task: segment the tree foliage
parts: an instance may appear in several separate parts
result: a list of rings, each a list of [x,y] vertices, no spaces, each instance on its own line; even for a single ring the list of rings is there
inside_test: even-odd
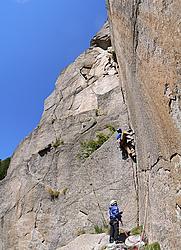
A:
[[[4,160],[0,160],[0,180],[4,179],[6,177],[8,168],[9,167],[11,158],[9,157]]]

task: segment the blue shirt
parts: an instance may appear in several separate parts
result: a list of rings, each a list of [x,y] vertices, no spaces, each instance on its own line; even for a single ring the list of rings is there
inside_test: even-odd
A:
[[[116,137],[117,140],[121,139],[122,133],[118,133],[118,135]]]
[[[117,205],[112,205],[114,206],[110,206],[109,209],[109,215],[110,219],[117,219],[117,218],[119,214],[119,209]]]

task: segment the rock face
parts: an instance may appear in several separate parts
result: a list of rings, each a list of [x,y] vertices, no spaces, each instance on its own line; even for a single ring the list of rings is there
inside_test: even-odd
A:
[[[110,36],[107,32],[107,26],[93,40],[91,48],[77,58],[74,63],[67,67],[57,79],[55,90],[46,100],[42,117],[38,127],[19,145],[12,158],[7,177],[0,184],[0,216],[1,220],[0,229],[0,250],[16,249],[20,250],[31,249],[43,250],[47,249],[53,250],[63,246],[83,232],[93,232],[95,226],[105,226],[108,222],[107,210],[111,199],[117,199],[124,211],[123,221],[128,228],[136,224],[137,214],[135,174],[135,167],[130,159],[122,161],[121,153],[116,144],[114,135],[107,141],[87,159],[80,160],[81,142],[95,138],[97,132],[101,132],[105,135],[111,133],[109,128],[121,126],[126,129],[129,125],[127,109],[120,86],[115,55],[111,47]]]
[[[137,168],[139,209],[139,222],[145,224],[147,233],[150,241],[159,241],[163,249],[180,249],[181,241],[181,209],[179,202],[181,191],[181,126],[181,80],[180,76],[181,32],[180,33],[181,6],[179,0],[172,1],[168,0],[162,1],[132,0],[134,1],[110,0],[107,2],[109,14],[109,18],[111,26],[111,32],[113,44],[117,57],[119,66],[119,73],[123,87],[126,92],[126,100],[129,107],[130,119],[136,135],[136,144],[138,160]]]
[[[85,234],[81,235],[74,240],[72,241],[66,246],[61,247],[56,250],[68,250],[72,249],[87,250],[93,250],[91,249],[98,250],[105,249],[106,246],[108,241],[108,235],[104,234]]]
[[[110,35],[107,22],[103,28],[91,41],[91,47],[62,72],[58,78],[53,93],[46,99],[42,118],[37,128],[19,145],[12,158],[7,177],[0,182],[0,250],[14,250],[35,249],[39,250],[70,249],[75,249],[80,242],[89,239],[86,249],[99,249],[99,242],[103,241],[102,235],[80,235],[84,233],[93,233],[96,226],[103,227],[108,223],[107,212],[109,201],[116,198],[124,211],[123,216],[124,229],[129,229],[137,223],[144,225],[149,241],[158,241],[164,250],[179,250],[181,243],[181,114],[180,102],[181,98],[180,59],[180,18],[181,8],[179,0],[150,1],[146,0],[138,1],[109,0],[107,3],[111,33]],[[87,158],[82,153],[82,143],[97,138],[100,133],[103,138],[110,134],[111,130],[120,126],[124,129],[133,128],[136,136],[137,165],[129,159],[123,161],[115,140],[115,135],[110,136],[108,140]]]

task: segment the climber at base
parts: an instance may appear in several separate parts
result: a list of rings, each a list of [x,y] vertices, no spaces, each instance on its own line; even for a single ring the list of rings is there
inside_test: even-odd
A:
[[[133,147],[130,142],[127,141],[132,138],[129,136],[133,135],[127,131],[122,131],[121,127],[120,129],[119,127],[117,130],[117,134],[118,133],[116,138],[119,144],[119,148],[121,149],[122,153],[123,159],[127,159],[128,158],[128,154],[131,158],[135,157],[135,151]]]
[[[119,220],[123,226],[122,217],[122,212],[123,214],[122,210],[120,213],[119,208],[119,206],[118,208],[117,202],[116,200],[112,200],[110,203],[109,210],[109,214],[110,222],[109,220],[110,228],[110,237],[109,242],[112,243],[115,241],[115,243],[118,243],[119,233]]]

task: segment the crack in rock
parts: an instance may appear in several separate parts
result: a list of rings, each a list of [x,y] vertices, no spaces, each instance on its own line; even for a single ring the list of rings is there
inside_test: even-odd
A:
[[[165,161],[166,162],[170,162],[166,159],[162,157],[164,156],[158,156],[157,161],[156,159],[155,163],[153,163],[150,167],[146,169],[142,169],[139,171],[140,173],[145,172],[146,173],[147,172],[151,172],[154,168],[155,170],[153,171],[157,171],[156,172],[160,170],[162,168],[166,170],[166,171],[170,171],[170,169],[168,168],[161,167],[157,169],[155,169],[155,168],[161,160]]]

